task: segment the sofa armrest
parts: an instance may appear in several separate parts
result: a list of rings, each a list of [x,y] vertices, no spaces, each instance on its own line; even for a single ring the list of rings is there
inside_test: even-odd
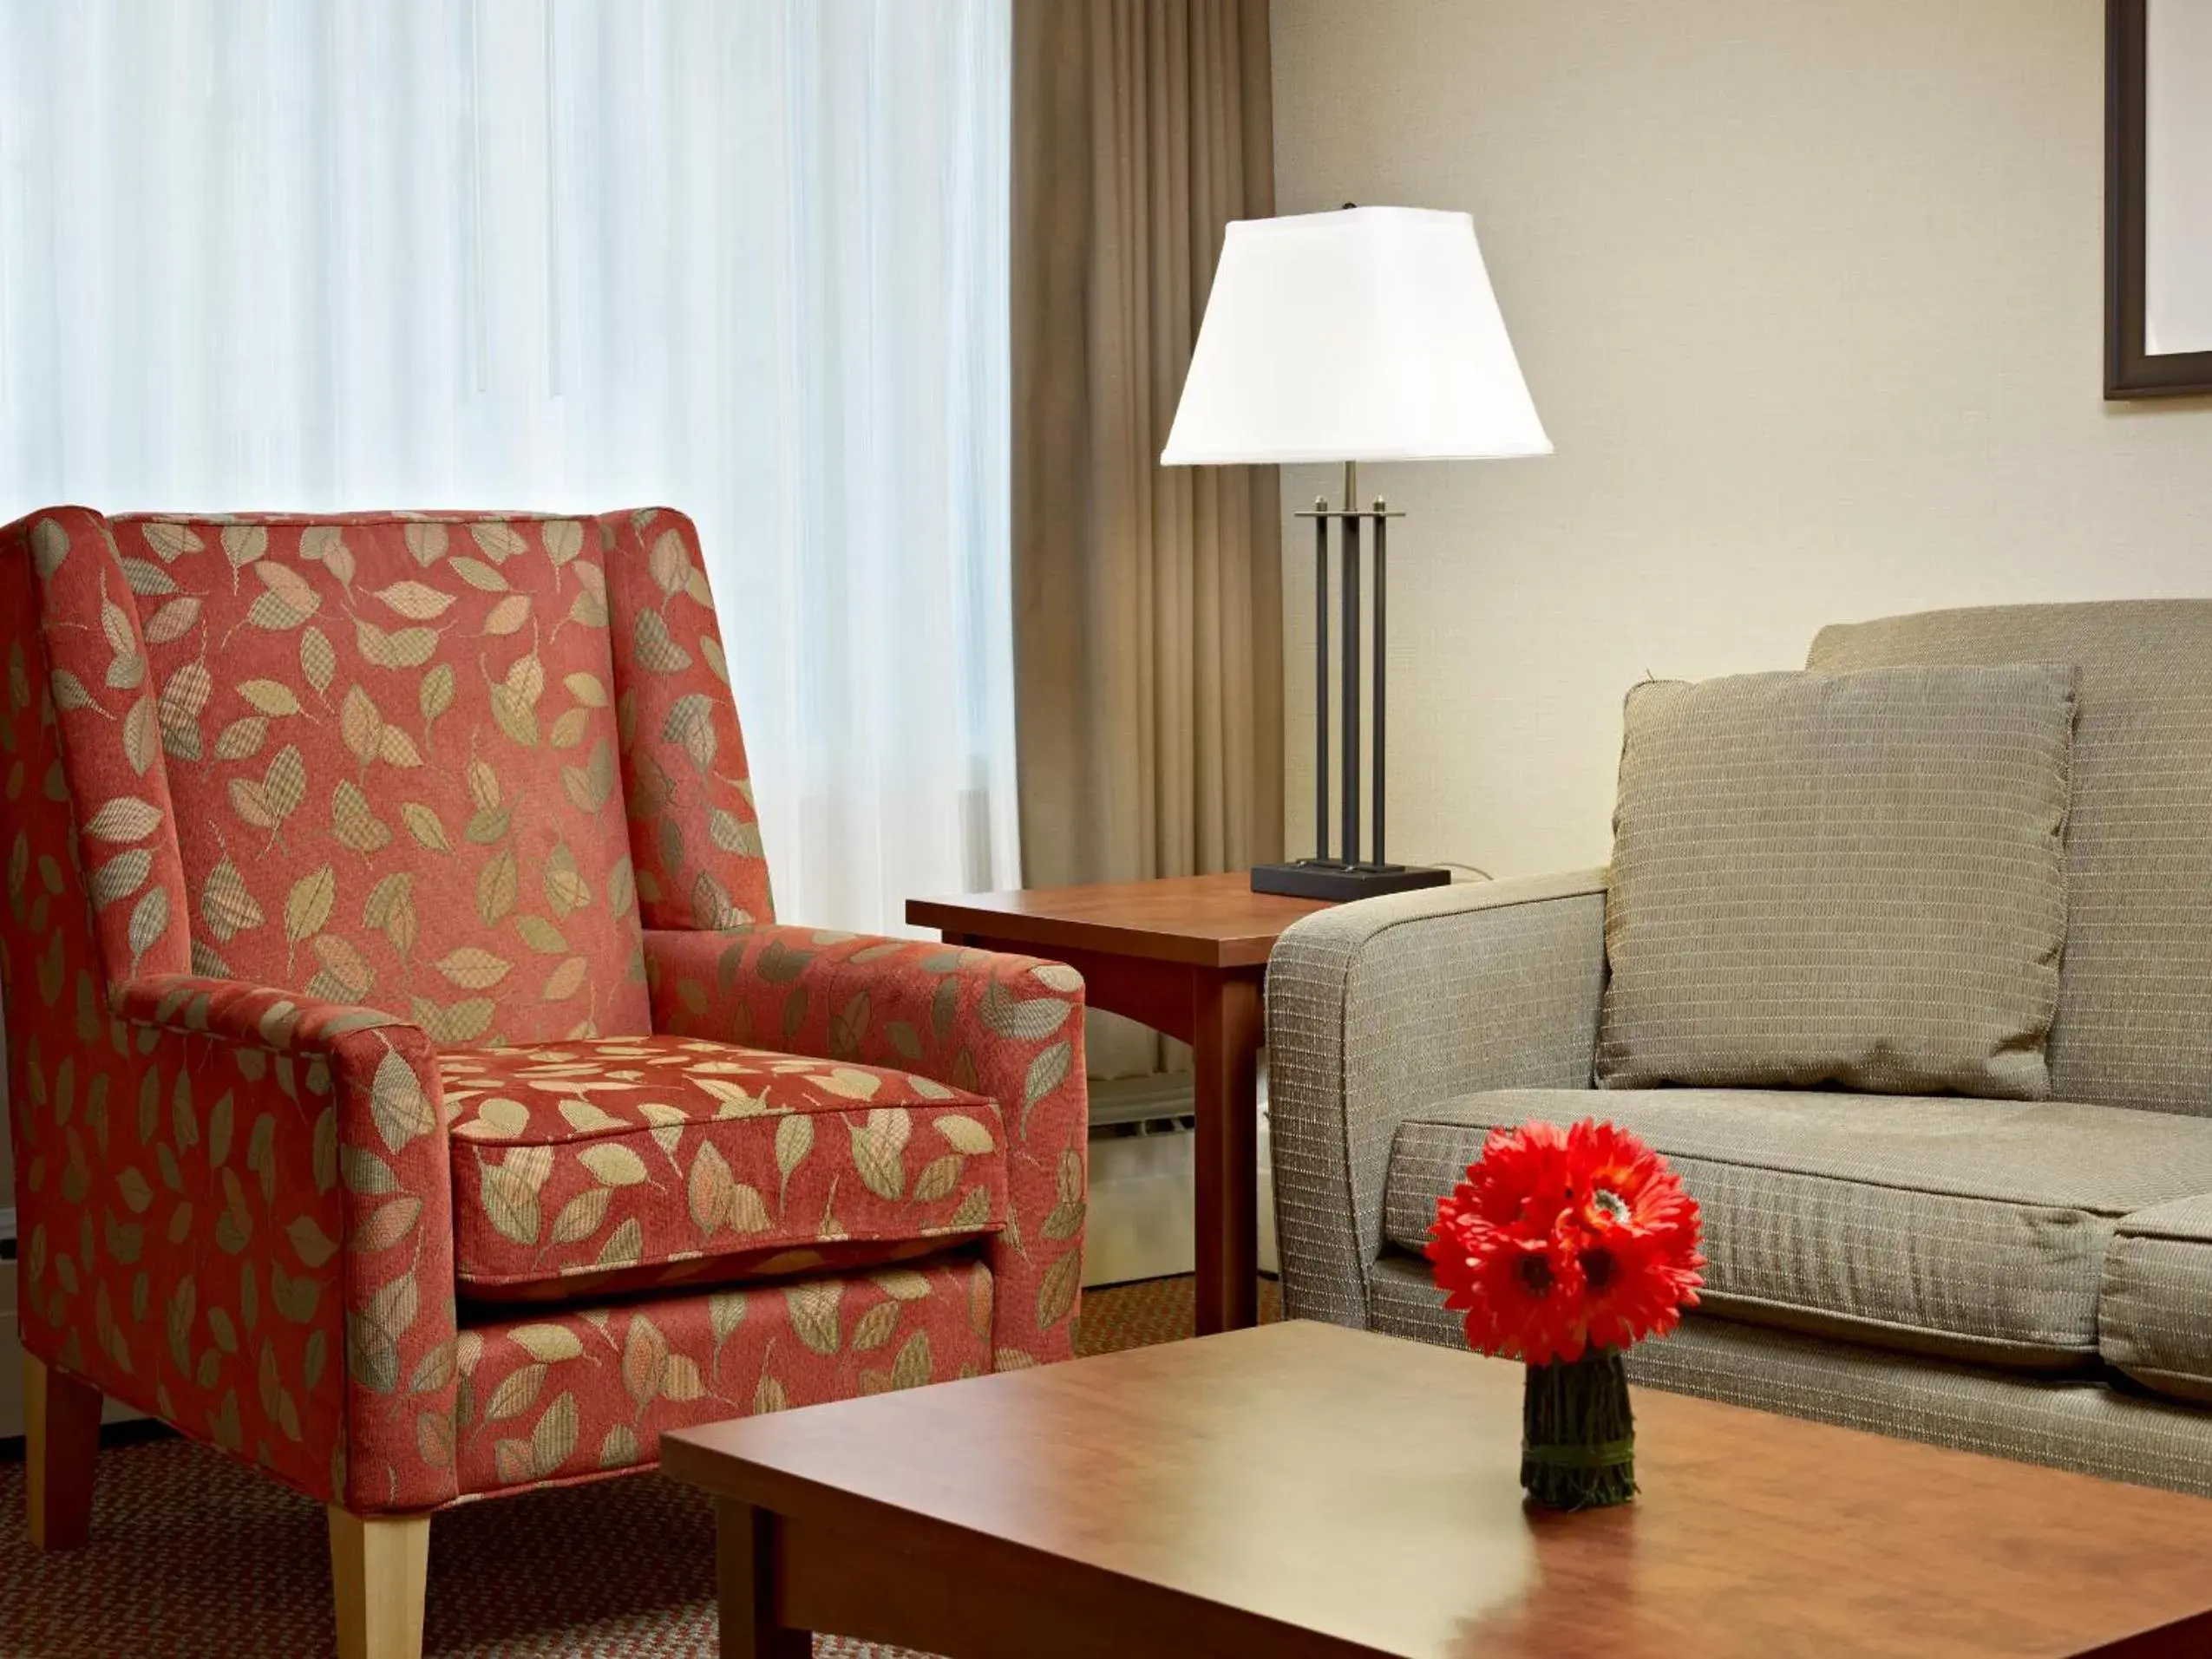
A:
[[[1287,1314],[1359,1326],[1368,1323],[1367,1270],[1381,1251],[1384,1175],[1397,1127],[1418,1109],[1455,1095],[1499,1087],[1588,1087],[1603,982],[1606,872],[1602,870],[1423,890],[1319,911],[1287,929],[1270,957],[1267,981],[1269,1121],[1278,1236]]]
[[[1082,1276],[1088,1118],[1083,1046],[1083,982],[1071,968],[1037,958],[774,924],[717,931],[646,930],[645,950],[655,1030],[808,1056],[891,1068],[989,1098],[998,1106],[1007,1144],[1007,1225],[991,1250],[996,1298],[993,1346],[998,1369],[1069,1356]]]
[[[92,1321],[103,1360],[95,1380],[234,1453],[256,1460],[307,1495],[361,1512],[429,1508],[457,1493],[453,1455],[455,1326],[448,1144],[435,1051],[424,1032],[390,1016],[230,980],[161,974],[126,981],[110,997],[130,1059],[111,1088],[105,1170],[86,1203],[108,1210],[110,1251],[117,1236],[147,1271],[146,1291],[132,1295],[133,1329]]]

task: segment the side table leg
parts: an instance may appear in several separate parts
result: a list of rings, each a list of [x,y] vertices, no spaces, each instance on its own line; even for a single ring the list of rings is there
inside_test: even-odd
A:
[[[783,1626],[779,1620],[779,1525],[776,1516],[731,1499],[717,1499],[717,1571],[721,1659],[811,1659],[811,1634]]]
[[[1257,1118],[1256,1061],[1264,1029],[1260,983],[1257,975],[1199,974],[1194,985],[1196,1235],[1195,1325],[1201,1336],[1257,1323]]]

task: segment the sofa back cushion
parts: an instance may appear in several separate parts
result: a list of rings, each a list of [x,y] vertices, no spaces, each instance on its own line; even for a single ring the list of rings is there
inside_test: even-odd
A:
[[[1606,927],[1608,970],[1594,1070],[1600,1087],[1844,1087],[1862,1091],[2041,1099],[2050,1091],[2043,1049],[2056,1004],[2066,914],[2063,848],[2075,675],[2063,665],[1896,669],[1855,674],[1780,673],[1639,684],[1628,698]]]
[[[583,519],[383,515],[236,519],[117,518],[111,525],[144,634],[183,862],[195,968],[413,1018],[442,1044],[642,1033],[650,1028],[620,773],[605,576],[599,527]]]
[[[2048,1058],[2053,1090],[2059,1098],[2145,1109],[2212,1114],[2212,600],[2110,602],[1942,611],[1824,629],[1813,643],[1809,666],[1833,671],[1907,663],[1949,664],[2058,662],[2077,664],[2080,672],[2067,859],[2071,918]]]

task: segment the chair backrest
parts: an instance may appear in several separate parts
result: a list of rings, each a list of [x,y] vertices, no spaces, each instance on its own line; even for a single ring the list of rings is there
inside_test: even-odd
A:
[[[2012,606],[1945,611],[1825,628],[1814,642],[1808,666],[1836,670],[1906,663],[2069,663],[2080,668],[2068,842],[2069,927],[2049,1059],[2054,1093],[2065,1100],[2212,1116],[2212,599]]]
[[[695,530],[682,515],[658,509],[582,518],[429,514],[115,518],[59,508],[23,521],[38,611],[34,669],[51,697],[108,977],[186,970],[378,1009],[416,1021],[442,1043],[517,1042],[650,1029],[638,928],[721,926],[772,915],[743,751]]]

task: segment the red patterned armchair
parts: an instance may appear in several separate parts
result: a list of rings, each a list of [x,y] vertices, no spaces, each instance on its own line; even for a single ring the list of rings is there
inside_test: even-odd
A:
[[[124,1400],[328,1506],[343,1653],[417,1651],[430,1512],[473,1499],[651,1467],[666,1427],[1065,1357],[1077,1304],[1085,1192],[1082,982],[1057,963],[776,924],[734,705],[693,526],[681,515],[117,518],[60,506],[0,530],[5,903],[0,945],[18,1201],[33,1540],[52,1548],[84,1537],[100,1396]]]

